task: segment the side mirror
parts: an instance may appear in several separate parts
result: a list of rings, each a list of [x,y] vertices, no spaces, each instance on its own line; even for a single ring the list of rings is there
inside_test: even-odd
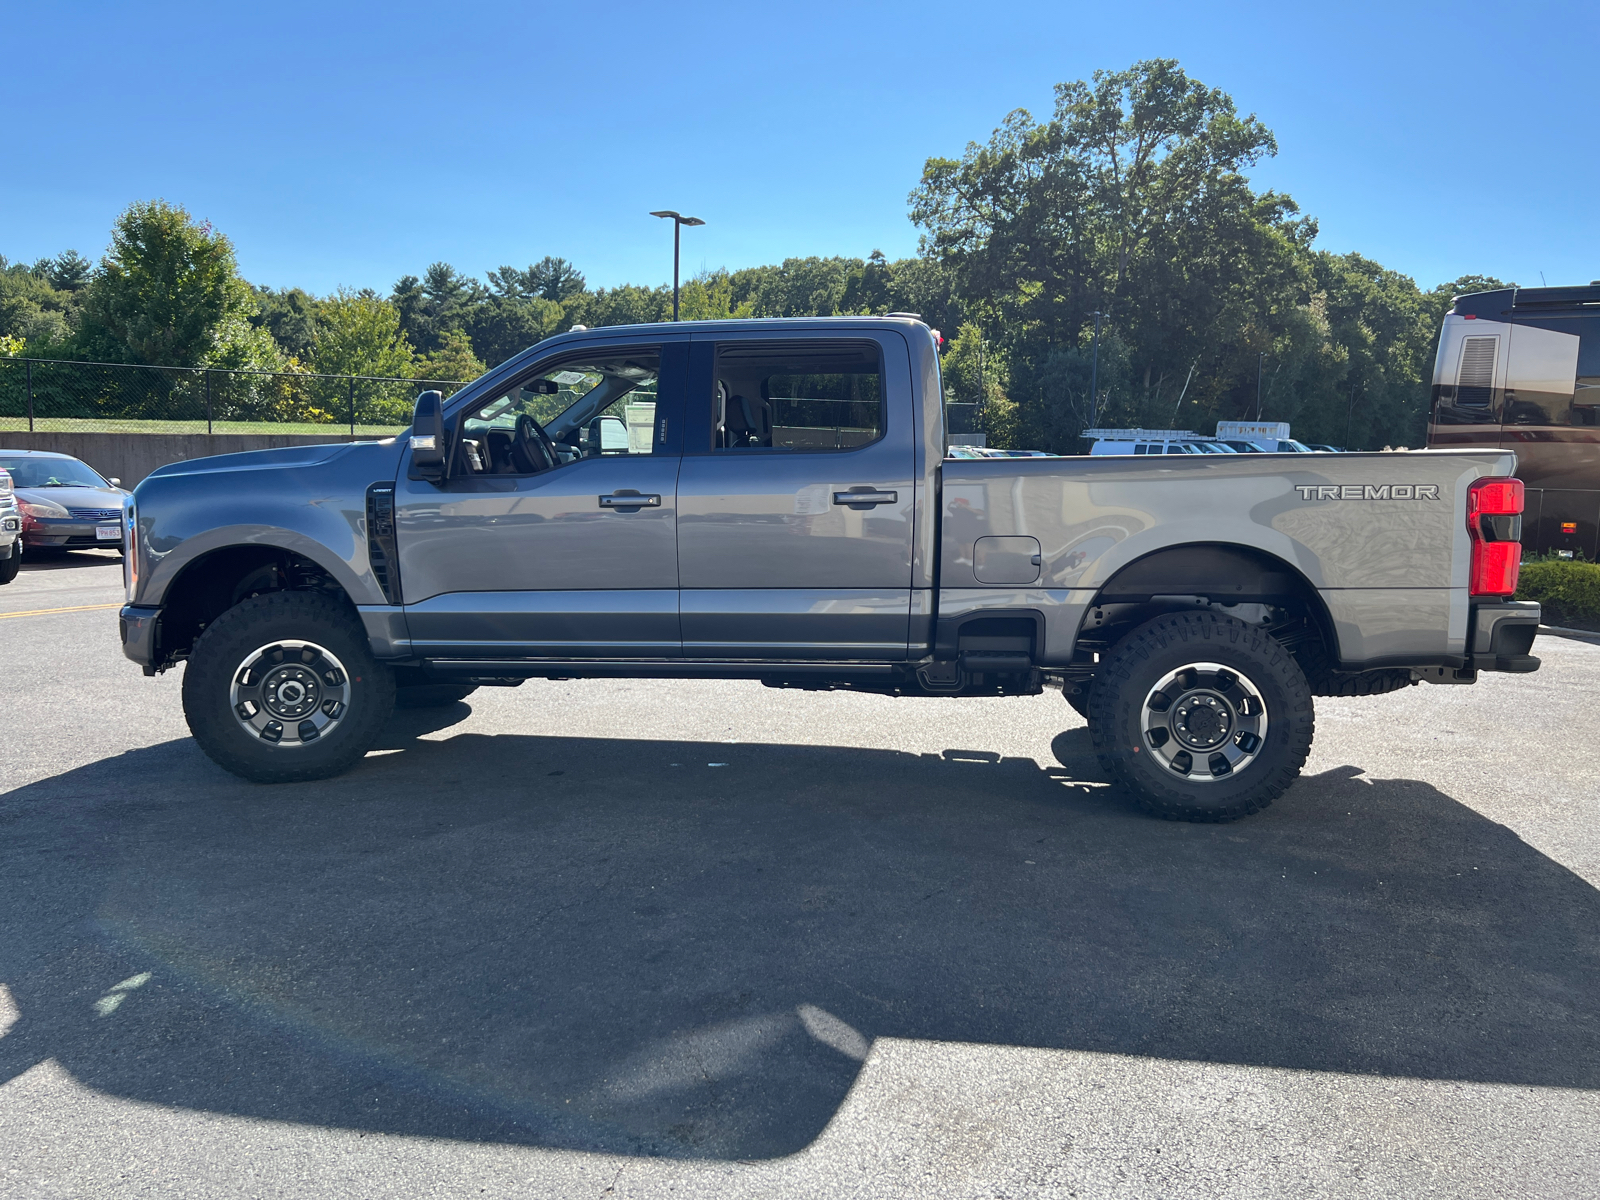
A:
[[[439,483],[446,478],[446,437],[442,408],[443,396],[438,390],[423,391],[417,397],[409,442],[411,457],[409,478]]]
[[[121,487],[121,480],[117,477],[109,477],[108,482],[114,487]]]

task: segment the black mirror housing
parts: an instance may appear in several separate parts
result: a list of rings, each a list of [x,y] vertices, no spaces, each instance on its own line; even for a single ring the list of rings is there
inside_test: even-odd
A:
[[[438,390],[423,391],[417,397],[409,442],[411,459],[408,477],[415,480],[423,480],[439,483],[446,478],[446,434],[443,415],[443,396]]]

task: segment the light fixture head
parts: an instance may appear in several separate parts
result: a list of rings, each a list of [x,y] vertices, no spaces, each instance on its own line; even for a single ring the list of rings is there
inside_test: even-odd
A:
[[[660,218],[667,218],[678,219],[680,214],[674,211],[668,210],[663,211],[652,211],[649,215]]]

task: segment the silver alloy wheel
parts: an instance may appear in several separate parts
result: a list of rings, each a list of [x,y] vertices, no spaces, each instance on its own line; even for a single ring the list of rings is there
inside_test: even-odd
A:
[[[304,746],[323,736],[348,714],[350,697],[349,676],[339,659],[325,648],[307,641],[281,640],[257,649],[240,662],[233,675],[229,699],[236,719],[247,732],[265,742],[287,748]]]
[[[1249,678],[1234,668],[1211,662],[1197,662],[1169,672],[1150,690],[1143,703],[1141,717],[1144,744],[1154,758],[1174,774],[1196,782],[1211,782],[1230,778],[1250,765],[1259,754],[1267,736],[1268,715],[1260,690]]]

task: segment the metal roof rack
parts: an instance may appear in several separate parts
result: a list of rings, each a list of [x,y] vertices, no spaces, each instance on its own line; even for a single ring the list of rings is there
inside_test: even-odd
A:
[[[1082,432],[1081,437],[1098,440],[1142,441],[1216,440],[1205,435],[1188,430],[1123,429],[1087,429]]]

